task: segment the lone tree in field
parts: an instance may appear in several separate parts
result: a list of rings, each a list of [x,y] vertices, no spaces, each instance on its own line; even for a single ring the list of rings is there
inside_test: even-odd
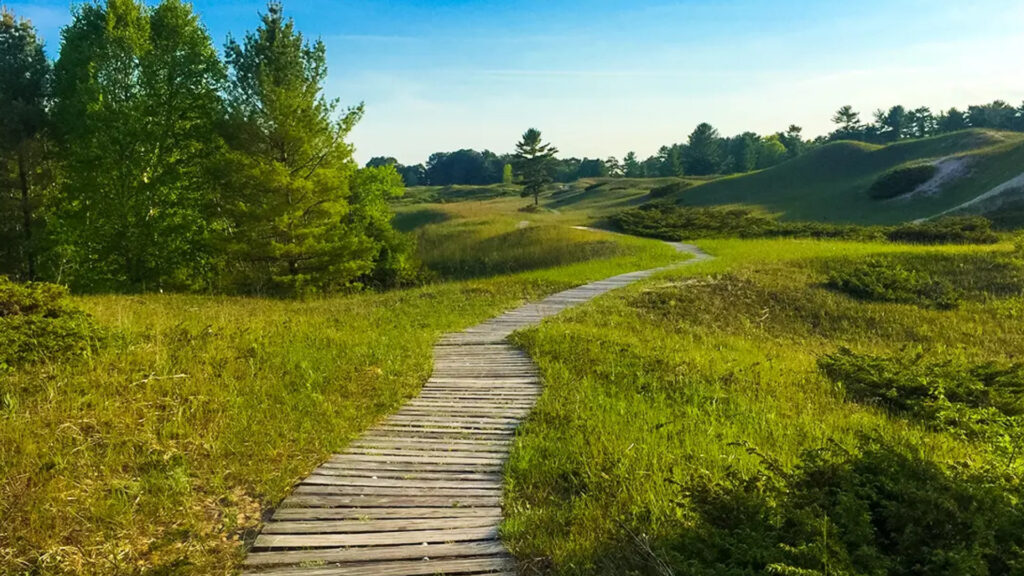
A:
[[[0,274],[11,273],[16,277],[33,280],[36,274],[36,261],[33,234],[33,210],[37,202],[34,187],[42,153],[42,135],[46,117],[46,101],[50,75],[50,67],[34,29],[28,21],[16,19],[6,8],[0,7],[0,111],[0,156],[5,160],[0,165],[0,180],[10,180],[12,185],[3,189],[0,196],[0,239],[3,243],[0,253]],[[18,198],[5,196],[7,188],[17,191]],[[13,168],[8,170],[8,159]]]
[[[523,197],[534,196],[534,206],[539,205],[539,195],[544,186],[553,181],[554,163],[554,157],[559,151],[549,143],[543,143],[541,139],[541,131],[531,128],[524,133],[521,141],[516,146],[516,152],[514,156],[514,165],[515,171],[521,178],[524,187],[522,193]]]

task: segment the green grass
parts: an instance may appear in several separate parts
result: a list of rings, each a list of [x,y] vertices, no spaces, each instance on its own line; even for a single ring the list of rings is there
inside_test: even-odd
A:
[[[461,329],[516,305],[591,280],[663,264],[680,258],[660,242],[563,229],[545,228],[525,240],[545,243],[543,251],[502,241],[493,243],[489,257],[515,263],[516,273],[469,281],[436,283],[413,289],[300,301],[174,295],[100,296],[75,299],[109,335],[101,349],[79,361],[34,364],[0,376],[0,574],[229,573],[242,559],[242,540],[253,535],[262,515],[280,501],[294,483],[365,428],[415,394],[431,371],[431,346],[440,334]],[[460,239],[461,230],[487,229],[503,235],[499,225],[461,227],[452,222],[454,233],[444,237],[453,243],[476,243],[476,232]]]
[[[1020,520],[1022,464],[1012,441],[974,440],[879,406],[850,402],[818,366],[819,356],[847,347],[862,353],[894,357],[911,346],[939,362],[955,356],[968,364],[1017,362],[1024,347],[1024,296],[1019,290],[975,284],[957,310],[939,310],[911,304],[866,302],[826,288],[827,272],[846,261],[882,256],[917,262],[940,274],[979,278],[988,253],[1009,259],[1010,246],[940,248],[810,240],[723,240],[700,242],[719,259],[670,272],[520,333],[515,338],[539,363],[547,388],[517,441],[508,470],[509,502],[503,533],[528,573],[581,574],[763,574],[770,563],[782,574],[841,573],[844,552],[873,534],[851,532],[875,506],[895,506],[909,534],[932,534],[940,552],[948,546],[950,558],[977,563],[950,569],[923,542],[904,550],[902,558],[923,557],[934,573],[983,574],[990,557],[961,545],[990,527],[1016,543],[995,552],[1009,558],[1021,544],[1019,533],[1003,529]],[[827,477],[854,493],[847,483],[904,482],[907,491],[859,512],[820,505]],[[880,573],[900,573],[898,553],[870,557]],[[823,513],[836,543],[827,546],[820,540]],[[881,497],[881,487],[849,505]],[[954,518],[966,527],[939,533]],[[823,558],[835,560],[835,573],[822,569]],[[877,540],[864,553],[883,549]],[[857,559],[864,574],[869,560]]]
[[[867,224],[889,224],[930,217],[957,206],[1020,174],[1024,165],[1024,134],[968,130],[934,137],[882,146],[853,142],[838,142],[827,144],[793,160],[763,171],[723,178],[699,185],[670,197],[684,204],[697,206],[735,204],[758,206],[770,212],[780,213],[784,219]],[[868,191],[876,181],[888,171],[904,164],[935,160],[957,154],[968,160],[969,175],[949,182],[939,193],[882,201],[871,198]]]

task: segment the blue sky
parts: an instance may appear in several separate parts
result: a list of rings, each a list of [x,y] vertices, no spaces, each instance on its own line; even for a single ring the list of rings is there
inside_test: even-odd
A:
[[[326,91],[346,104],[366,102],[366,117],[351,135],[361,161],[380,154],[394,156],[404,163],[421,162],[430,152],[468,147],[508,152],[525,128],[537,127],[567,155],[605,157],[634,150],[643,158],[663,144],[682,141],[698,122],[709,121],[727,135],[749,130],[770,134],[795,122],[811,136],[829,131],[831,113],[842,104],[852,104],[867,119],[873,109],[897,103],[936,109],[1002,99],[1018,104],[1024,99],[1023,35],[1024,3],[1019,0],[810,2],[789,0],[752,0],[661,2],[595,0],[590,2],[450,0],[437,2],[288,0],[284,7],[307,37],[321,36],[327,45],[330,75]],[[263,2],[194,1],[218,48],[229,33],[239,36],[256,25]],[[59,29],[71,19],[67,0],[6,3],[17,13],[34,20],[54,56],[59,47]]]

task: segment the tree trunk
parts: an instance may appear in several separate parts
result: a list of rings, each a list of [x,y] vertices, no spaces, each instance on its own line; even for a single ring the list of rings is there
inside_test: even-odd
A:
[[[35,261],[34,248],[32,244],[32,212],[30,200],[30,189],[25,158],[25,153],[22,149],[18,155],[18,161],[19,177],[21,189],[21,202],[23,221],[24,248],[27,267],[27,280],[32,281],[35,279]]]

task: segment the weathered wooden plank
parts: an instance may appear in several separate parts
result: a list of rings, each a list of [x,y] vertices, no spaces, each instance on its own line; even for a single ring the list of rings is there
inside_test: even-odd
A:
[[[262,534],[322,534],[390,532],[425,530],[445,530],[465,528],[473,528],[496,527],[500,521],[500,513],[487,516],[428,519],[370,520],[335,520],[275,521],[265,524],[262,530]]]
[[[269,576],[396,576],[451,575],[489,574],[495,576],[515,570],[515,563],[506,555],[494,555],[496,556],[465,559],[452,559],[401,561],[382,563],[365,563],[327,567],[303,567],[272,569],[264,571],[247,573],[242,576],[256,575]]]
[[[499,489],[503,486],[500,477],[492,480],[468,480],[464,479],[442,480],[371,478],[312,474],[302,481],[303,484],[343,485],[352,486],[379,487],[397,487],[431,489],[438,488],[456,488]]]
[[[307,507],[329,508],[334,507],[365,508],[370,507],[407,507],[411,508],[430,507],[493,507],[501,505],[501,499],[496,497],[479,497],[475,496],[467,497],[439,496],[435,497],[419,496],[341,496],[319,495],[291,495],[282,502],[282,508]]]
[[[301,548],[384,545],[457,542],[462,541],[491,540],[497,538],[498,531],[496,526],[487,526],[463,529],[408,531],[340,534],[260,534],[254,543],[253,548]]]
[[[455,498],[470,497],[493,497],[500,498],[502,492],[500,487],[476,488],[468,487],[446,488],[357,486],[343,485],[332,485],[317,483],[304,483],[293,488],[293,494],[302,496],[311,495],[386,497],[397,496],[451,497]]]
[[[424,544],[351,548],[334,548],[263,552],[255,552],[248,555],[245,561],[246,566],[267,566],[291,564],[306,564],[311,567],[318,563],[348,563],[372,561],[415,560],[420,561],[424,558],[438,559],[456,557],[494,556],[505,553],[504,545],[497,541]]]
[[[292,520],[374,520],[397,519],[450,518],[465,518],[492,517],[501,513],[501,509],[497,507],[446,507],[420,507],[340,508],[281,508],[275,511],[272,519],[281,521]]]

